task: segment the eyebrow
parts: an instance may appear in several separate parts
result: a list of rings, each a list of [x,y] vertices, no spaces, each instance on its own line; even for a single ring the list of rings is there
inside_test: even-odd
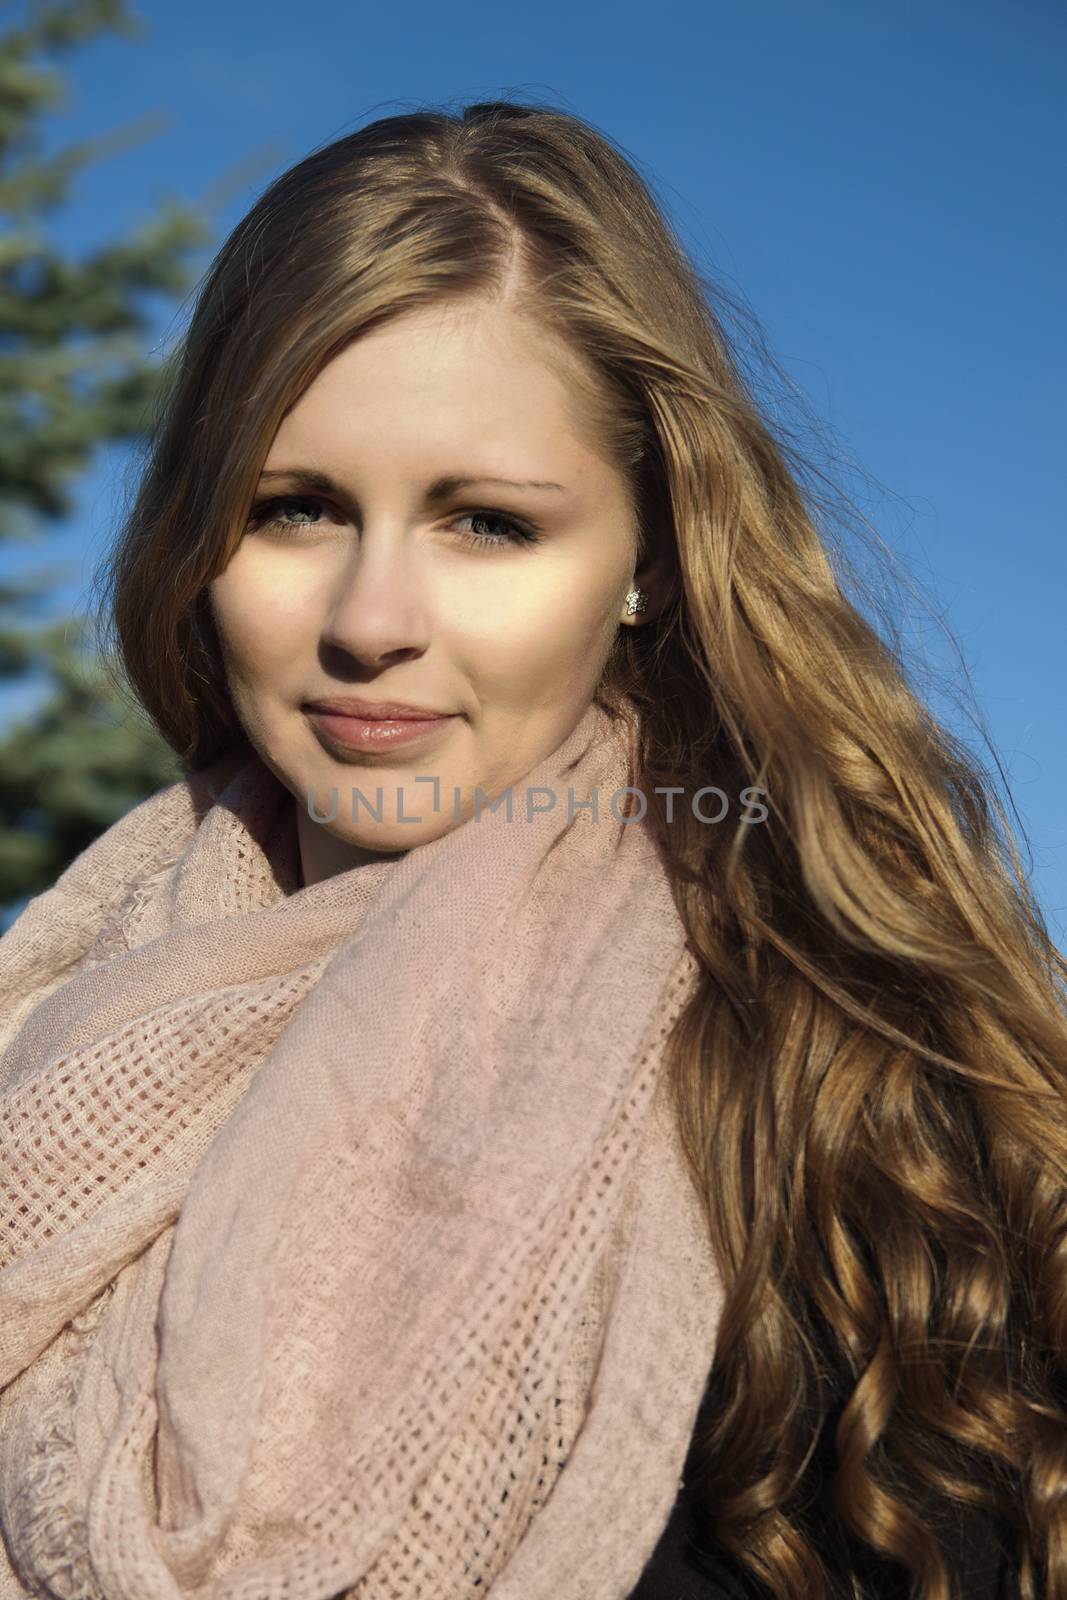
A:
[[[489,476],[467,475],[446,475],[435,480],[427,491],[427,503],[435,504],[449,499],[459,491],[483,484],[491,484],[516,489],[548,490],[565,492],[562,484],[545,480],[531,480],[521,481]],[[263,470],[260,481],[265,481],[283,478],[323,493],[341,496],[345,492],[329,475],[317,469],[300,467]]]

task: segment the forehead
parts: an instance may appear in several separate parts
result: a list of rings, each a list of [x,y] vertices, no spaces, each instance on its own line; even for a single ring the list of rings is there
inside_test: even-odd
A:
[[[570,354],[528,320],[505,308],[421,307],[355,338],[325,365],[285,417],[271,446],[270,457],[283,450],[347,451],[364,447],[376,457],[478,450],[482,453],[525,451],[532,455],[521,476],[559,476],[535,458],[550,453],[557,468],[591,468],[596,451],[583,415]],[[505,475],[515,463],[500,468]]]

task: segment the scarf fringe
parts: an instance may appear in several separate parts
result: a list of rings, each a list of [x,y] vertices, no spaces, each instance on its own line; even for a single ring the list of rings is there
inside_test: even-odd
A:
[[[13,1495],[14,1566],[19,1578],[39,1600],[107,1600],[96,1579],[88,1553],[86,1494],[75,1438],[75,1413],[81,1369],[115,1287],[112,1281],[81,1312],[72,1318],[60,1335],[63,1370],[56,1392],[37,1412],[31,1437],[25,1441],[24,1466]]]

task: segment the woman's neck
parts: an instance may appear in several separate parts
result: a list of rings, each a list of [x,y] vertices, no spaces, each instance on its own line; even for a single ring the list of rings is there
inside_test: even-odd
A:
[[[354,868],[385,860],[398,860],[407,854],[407,850],[379,852],[336,838],[326,827],[309,816],[304,808],[296,805],[300,887],[305,887]]]

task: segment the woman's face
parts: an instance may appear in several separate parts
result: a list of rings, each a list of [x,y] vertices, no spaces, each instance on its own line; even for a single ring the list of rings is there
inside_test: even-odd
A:
[[[642,621],[625,617],[625,598],[635,578],[635,521],[624,478],[580,435],[566,382],[538,356],[545,337],[512,312],[481,305],[420,310],[359,338],[327,365],[282,422],[268,453],[249,529],[209,592],[233,705],[257,753],[295,796],[305,883],[438,837],[473,813],[476,787],[493,799],[559,746],[591,701],[618,626]],[[309,712],[309,702],[340,697],[397,703],[448,714],[411,742],[352,748]]]

